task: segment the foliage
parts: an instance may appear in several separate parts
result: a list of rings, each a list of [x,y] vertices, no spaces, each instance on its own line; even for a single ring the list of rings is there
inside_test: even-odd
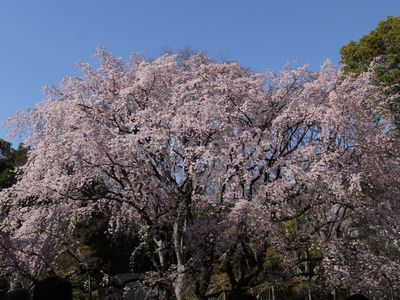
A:
[[[0,139],[0,190],[10,187],[16,183],[17,177],[17,168],[23,165],[27,161],[28,148],[21,143],[17,149],[12,148],[12,144],[4,140]]]
[[[371,83],[372,73],[361,74],[358,78],[348,77],[328,63],[318,72],[310,72],[305,68],[285,69],[280,73],[259,74],[242,68],[238,63],[217,64],[201,54],[185,59],[175,55],[165,55],[151,62],[135,54],[127,65],[100,48],[97,53],[101,63],[96,71],[86,64],[81,64],[82,77],[66,78],[59,89],[49,87],[47,98],[34,109],[17,114],[12,122],[16,130],[30,128],[29,142],[32,150],[20,181],[0,194],[2,247],[0,254],[6,266],[0,270],[14,278],[34,279],[43,275],[59,253],[79,251],[75,234],[86,227],[76,225],[91,224],[88,228],[104,228],[107,237],[130,236],[139,240],[131,243],[131,272],[138,272],[138,258],[144,256],[147,261],[145,284],[157,291],[160,299],[182,298],[188,294],[204,299],[224,293],[215,289],[214,280],[223,280],[229,294],[268,283],[272,286],[302,281],[311,286],[332,288],[351,285],[353,289],[366,288],[376,290],[399,286],[399,256],[373,252],[362,234],[365,228],[373,228],[389,242],[398,239],[398,175],[398,146],[377,117],[383,121],[388,112],[377,110],[372,105],[381,92]],[[378,198],[374,185],[386,191]],[[355,268],[361,261],[363,268]]]
[[[390,16],[384,21],[380,22],[375,30],[364,36],[357,42],[352,41],[340,49],[341,58],[341,62],[344,66],[346,72],[354,73],[358,75],[367,71],[373,61],[378,58],[376,69],[377,82],[382,88],[387,96],[382,103],[390,108],[396,117],[397,123],[400,119],[400,97],[392,97],[397,95],[400,90],[400,17],[394,17]]]

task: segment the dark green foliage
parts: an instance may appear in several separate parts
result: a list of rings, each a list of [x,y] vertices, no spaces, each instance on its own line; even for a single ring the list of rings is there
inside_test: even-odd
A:
[[[107,233],[107,229],[109,217],[103,214],[99,214],[89,219],[83,219],[75,225],[75,237],[79,242],[81,246],[80,252],[87,255],[89,268],[103,270],[112,275],[120,273],[126,273],[130,272],[130,261],[132,250],[139,246],[140,241],[138,235],[133,233],[121,234],[111,238]],[[145,253],[139,253],[135,265],[135,272],[141,272],[148,271],[151,267],[149,260]]]
[[[17,173],[16,168],[21,166],[25,164],[27,159],[29,149],[22,144],[21,143],[17,149],[12,148],[12,144],[4,140],[0,139],[0,190],[10,187],[17,181]]]
[[[341,48],[340,52],[341,56],[341,62],[344,66],[345,72],[353,73],[357,75],[368,70],[371,63],[375,58],[379,57],[378,64],[376,69],[377,83],[385,92],[386,95],[389,96],[400,92],[400,17],[391,17],[379,23],[376,29],[363,37],[357,42],[352,41],[348,44]],[[396,123],[399,124],[400,120],[400,97],[397,97],[387,102],[387,107],[391,110],[394,115]],[[385,101],[389,99],[388,97]]]
[[[93,215],[89,218],[83,218],[76,222],[73,236],[73,240],[77,242],[79,255],[81,261],[79,263],[70,261],[68,255],[60,257],[54,264],[55,269],[63,276],[69,276],[74,285],[74,299],[87,299],[89,293],[93,299],[98,299],[101,295],[105,295],[115,288],[120,288],[113,282],[111,286],[106,288],[101,285],[104,273],[112,277],[116,275],[127,274],[132,271],[140,273],[151,270],[151,262],[145,248],[136,255],[134,271],[130,268],[131,262],[132,249],[137,248],[140,243],[139,236],[133,231],[128,231],[112,237],[107,233],[108,224],[110,215],[99,213]],[[88,282],[90,282],[90,290],[88,287]]]

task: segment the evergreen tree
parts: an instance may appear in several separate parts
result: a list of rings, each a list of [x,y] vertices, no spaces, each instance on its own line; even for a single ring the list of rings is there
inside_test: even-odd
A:
[[[377,59],[377,65],[375,72],[377,83],[384,91],[385,97],[381,100],[379,104],[383,105],[390,109],[394,115],[395,122],[399,125],[400,119],[400,97],[397,95],[400,91],[400,17],[389,16],[386,20],[379,23],[376,29],[361,38],[358,42],[352,41],[340,49],[341,58],[341,62],[344,66],[344,71],[358,75],[366,71],[374,60]]]
[[[26,163],[28,152],[28,148],[21,143],[17,149],[13,148],[10,142],[0,139],[0,190],[10,187],[16,182],[17,178],[17,168],[21,166]]]

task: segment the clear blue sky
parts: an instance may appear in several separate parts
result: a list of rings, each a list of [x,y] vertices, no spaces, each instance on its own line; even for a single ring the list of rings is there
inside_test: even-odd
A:
[[[243,65],[261,71],[272,69],[278,70],[288,61],[297,60],[300,64],[309,63],[315,70],[328,57],[336,64],[339,60],[339,48],[351,40],[356,40],[376,27],[377,23],[390,15],[400,16],[400,0],[394,0],[246,0],[63,0],[2,0],[0,7],[0,123],[19,109],[33,106],[42,100],[41,87],[48,84],[57,85],[65,75],[75,75],[77,60],[92,61],[92,53],[100,43],[114,55],[128,57],[131,52],[146,52],[155,57],[166,47],[177,49],[187,46],[202,50],[215,57],[222,55],[230,59],[239,60]],[[0,128],[0,137],[4,137],[5,130]]]

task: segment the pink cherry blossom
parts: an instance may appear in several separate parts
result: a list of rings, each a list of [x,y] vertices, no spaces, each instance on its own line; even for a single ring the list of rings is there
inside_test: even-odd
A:
[[[128,64],[101,49],[97,52],[100,62],[97,71],[82,62],[82,77],[65,79],[59,88],[48,88],[45,100],[34,108],[17,114],[10,121],[11,131],[29,132],[27,142],[33,147],[17,184],[1,193],[0,235],[0,256],[5,263],[0,272],[16,278],[37,278],[58,253],[74,246],[66,241],[78,218],[89,218],[99,211],[111,214],[108,231],[110,235],[137,229],[143,242],[151,252],[155,271],[148,273],[149,285],[167,282],[177,299],[183,299],[184,290],[194,283],[196,296],[203,300],[209,292],[211,278],[218,264],[226,272],[231,288],[245,288],[266,280],[273,284],[311,274],[303,255],[315,248],[323,254],[312,278],[320,286],[379,289],[399,287],[399,177],[398,142],[381,122],[389,115],[373,105],[381,93],[371,84],[370,72],[358,78],[346,77],[328,62],[316,73],[305,67],[261,74],[244,69],[237,63],[217,64],[202,54],[183,61],[176,55],[166,55],[149,62],[136,54]],[[272,252],[280,264],[280,275],[272,271],[263,263]],[[380,252],[373,248],[367,238],[375,238],[386,242]],[[389,255],[383,249],[392,249]]]

